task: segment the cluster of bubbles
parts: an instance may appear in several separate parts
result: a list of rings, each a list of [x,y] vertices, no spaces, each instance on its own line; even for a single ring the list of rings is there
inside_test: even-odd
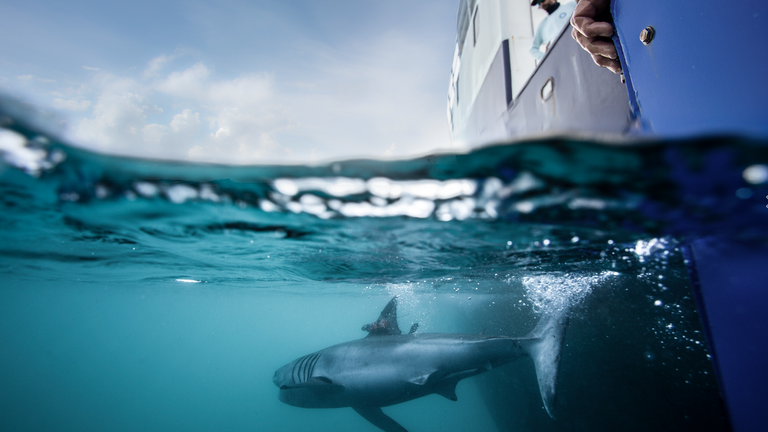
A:
[[[675,276],[670,267],[670,259],[679,258],[681,251],[679,242],[671,238],[653,238],[638,241],[635,246],[626,250],[636,255],[638,264],[642,266],[637,274],[637,280],[648,288],[648,293],[645,297],[648,303],[648,309],[656,317],[651,322],[649,329],[654,338],[654,343],[643,355],[649,363],[659,362],[663,366],[672,367],[681,372],[685,372],[685,384],[691,383],[695,375],[709,375],[709,369],[681,370],[685,358],[689,355],[704,355],[707,359],[711,359],[703,332],[697,324],[699,320],[690,308],[695,306],[689,290],[682,291],[680,281],[674,281]]]
[[[603,283],[607,279],[620,274],[612,271],[604,271],[598,274],[583,275],[571,274],[545,274],[522,277],[522,283],[526,297],[536,312],[548,314],[567,311],[576,306],[592,292],[594,286]]]

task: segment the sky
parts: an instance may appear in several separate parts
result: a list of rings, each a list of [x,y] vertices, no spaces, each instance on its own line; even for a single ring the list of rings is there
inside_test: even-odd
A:
[[[446,115],[447,92],[455,41],[457,0],[331,0],[259,1],[222,0],[214,2],[197,0],[68,1],[32,0],[17,2],[3,1],[0,25],[0,92],[56,112],[64,125],[64,135],[71,143],[97,151],[128,156],[236,164],[287,163],[313,163],[357,157],[406,158],[452,148]]]

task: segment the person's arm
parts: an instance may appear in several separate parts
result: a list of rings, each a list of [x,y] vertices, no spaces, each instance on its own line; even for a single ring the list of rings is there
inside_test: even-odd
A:
[[[543,40],[541,33],[541,24],[535,34],[530,51],[531,55],[538,60],[540,60],[544,57],[544,53],[540,50]]]
[[[592,57],[595,63],[601,67],[605,67],[615,73],[621,73],[621,66],[616,49],[612,41],[604,39],[612,37],[613,29],[610,23],[598,20],[609,12],[610,0],[579,0],[571,19],[571,23],[573,27],[572,36]]]

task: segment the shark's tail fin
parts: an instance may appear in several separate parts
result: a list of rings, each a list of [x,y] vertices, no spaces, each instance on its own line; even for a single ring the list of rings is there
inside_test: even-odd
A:
[[[567,310],[542,317],[536,327],[527,337],[520,341],[523,349],[533,359],[542,400],[546,410],[550,417],[554,418],[554,408],[557,382],[561,352],[569,319]]]

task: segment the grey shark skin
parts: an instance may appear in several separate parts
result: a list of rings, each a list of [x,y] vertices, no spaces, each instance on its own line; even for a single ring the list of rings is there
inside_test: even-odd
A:
[[[552,418],[560,354],[568,322],[567,313],[542,318],[530,334],[522,338],[465,334],[401,334],[396,319],[396,296],[385,308],[378,321],[363,327],[370,334],[362,339],[339,344],[302,357],[278,369],[272,380],[280,388],[279,399],[286,404],[307,408],[330,408],[351,407],[373,424],[386,432],[408,432],[404,428],[383,413],[380,408],[404,402],[435,393],[456,401],[455,387],[460,380],[489,371],[525,356],[533,358],[544,407]]]

